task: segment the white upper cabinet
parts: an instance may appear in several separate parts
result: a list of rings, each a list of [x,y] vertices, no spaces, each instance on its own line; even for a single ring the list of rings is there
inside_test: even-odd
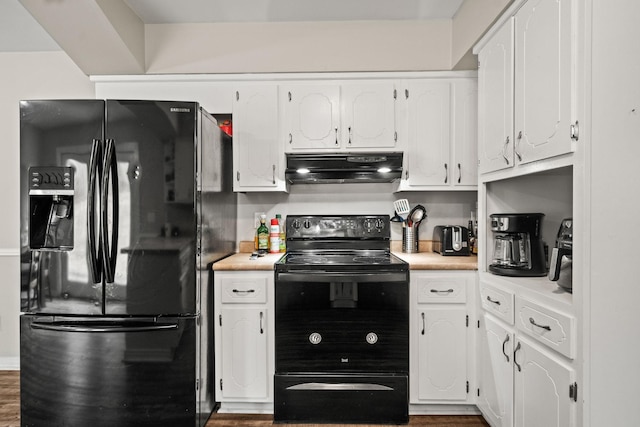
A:
[[[509,19],[495,34],[478,54],[479,65],[478,76],[479,91],[478,130],[478,152],[480,173],[484,173],[512,167],[514,163],[513,142],[513,19]]]
[[[491,36],[478,52],[479,64],[479,156],[481,173],[491,172],[572,152],[574,148],[573,139],[578,137],[577,123],[573,120],[575,96],[572,67],[575,62],[574,34],[575,26],[572,22],[572,0],[529,0]]]
[[[233,115],[234,133],[233,137],[234,191],[286,191],[286,186],[284,181],[282,149],[278,137],[278,90],[276,85],[266,85],[262,86],[248,86],[240,88],[234,93],[233,108]]]
[[[572,151],[571,125],[572,111],[572,65],[573,61],[572,0],[528,0],[515,16],[515,142],[514,151],[519,163],[526,163],[567,153]]]
[[[406,82],[406,91],[400,94],[406,99],[406,118],[402,128],[406,130],[407,147],[405,151],[404,170],[399,191],[414,191],[439,189],[446,190],[458,189],[473,190],[477,185],[477,83],[475,78],[465,79],[423,79]]]
[[[365,82],[356,84],[333,84],[329,83],[290,85],[281,87],[283,123],[283,138],[285,142],[285,152],[318,151],[347,151],[370,150],[388,151],[396,149],[396,139],[395,86],[393,82]]]

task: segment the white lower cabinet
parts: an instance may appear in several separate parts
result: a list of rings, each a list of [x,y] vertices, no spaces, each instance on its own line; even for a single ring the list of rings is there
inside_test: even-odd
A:
[[[514,368],[514,426],[539,427],[566,427],[575,426],[575,416],[576,406],[573,400],[575,375],[574,370],[559,358],[546,351],[542,347],[528,341],[524,338],[516,337],[513,358]]]
[[[230,402],[272,403],[274,363],[273,352],[274,331],[273,310],[273,272],[250,271],[227,272],[223,271],[214,273],[216,336],[215,334],[216,374],[216,399],[224,404]]]
[[[533,317],[528,314],[533,305],[554,319],[568,319],[568,324],[573,325],[571,317],[547,307],[537,304],[515,295],[518,312],[514,318],[506,319],[499,319],[492,313],[485,311],[480,322],[480,332],[479,385],[477,405],[490,425],[494,427],[569,427],[576,426],[576,374],[570,360],[551,350],[562,352],[565,348],[554,345],[556,340],[544,340],[539,331],[531,332],[529,326],[536,323],[535,329],[541,329],[551,337],[558,336],[556,323],[542,324],[543,317]],[[572,327],[564,327],[566,341],[571,342],[574,331]],[[526,323],[519,320],[525,312],[527,317]],[[482,292],[486,292],[487,286],[481,286]]]
[[[411,271],[411,323],[410,332],[411,336],[410,363],[410,404],[429,403],[451,403],[462,404],[471,403],[469,385],[473,373],[472,362],[468,349],[472,347],[472,335],[469,325],[472,305],[467,305],[467,300],[474,301],[468,295],[474,288],[476,272],[461,272],[449,273],[445,272]]]

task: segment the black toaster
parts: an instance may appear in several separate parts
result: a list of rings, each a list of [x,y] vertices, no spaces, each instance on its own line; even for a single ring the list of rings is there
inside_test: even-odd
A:
[[[434,227],[432,243],[433,251],[445,256],[470,256],[469,245],[469,233],[468,228],[462,226],[440,225]]]

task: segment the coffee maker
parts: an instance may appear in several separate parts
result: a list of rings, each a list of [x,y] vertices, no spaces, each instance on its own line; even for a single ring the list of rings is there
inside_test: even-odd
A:
[[[548,276],[549,280],[557,282],[559,286],[569,292],[572,292],[572,236],[573,232],[572,225],[572,218],[567,218],[562,220],[557,236],[555,246],[552,251],[550,261],[550,268]]]
[[[489,266],[489,271],[497,275],[530,277],[535,276],[543,276],[547,275],[544,245],[541,236],[541,225],[544,214],[540,213],[524,213],[520,214],[490,214],[491,222],[490,230],[494,232],[494,250],[492,262]]]

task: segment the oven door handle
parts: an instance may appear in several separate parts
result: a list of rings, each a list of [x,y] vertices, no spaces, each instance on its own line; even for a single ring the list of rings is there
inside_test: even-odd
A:
[[[408,279],[406,272],[372,272],[368,273],[356,272],[330,272],[314,270],[293,273],[285,272],[281,272],[276,275],[276,282],[357,282],[361,283],[382,282],[406,282]]]
[[[312,382],[308,383],[303,383],[287,387],[286,390],[301,390],[340,391],[353,391],[357,390],[366,391],[392,391],[393,388],[384,385],[369,383],[325,383]]]

